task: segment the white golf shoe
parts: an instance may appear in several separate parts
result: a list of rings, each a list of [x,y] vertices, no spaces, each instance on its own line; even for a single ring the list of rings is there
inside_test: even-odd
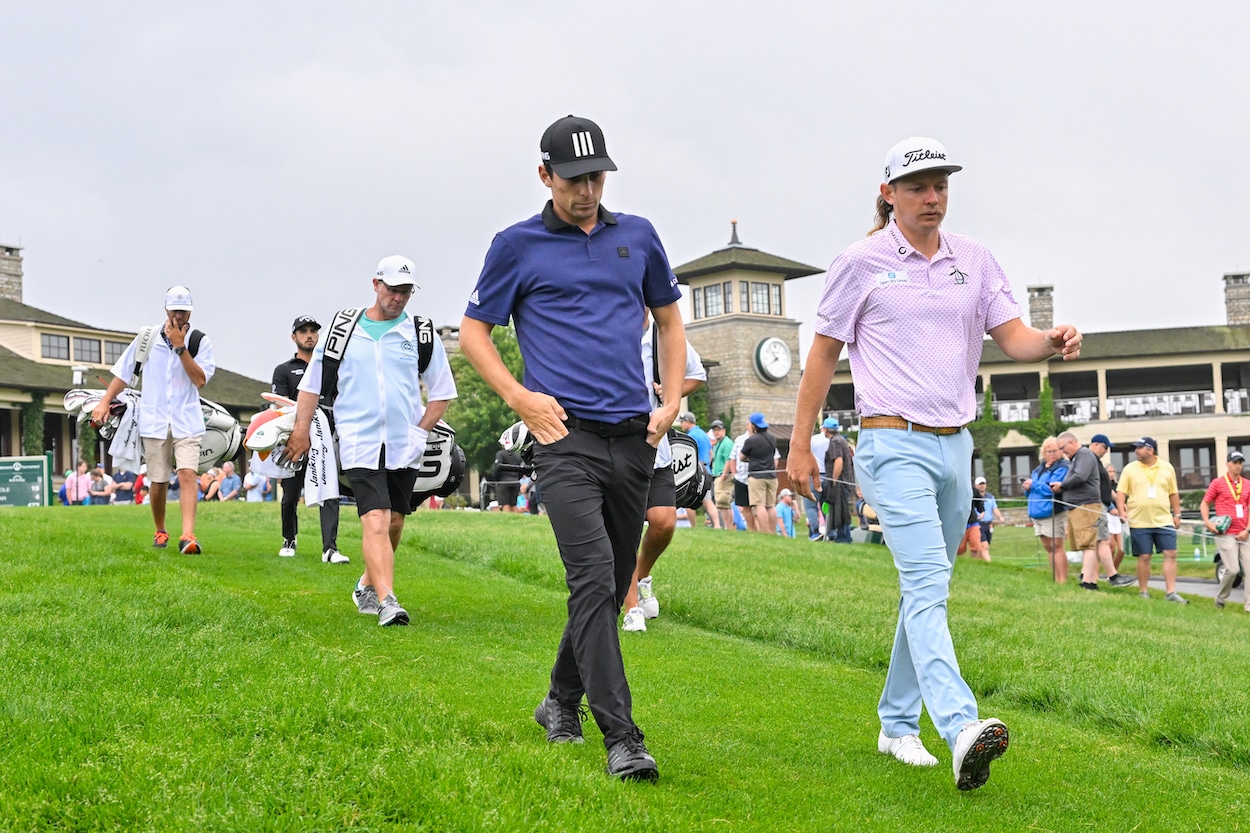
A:
[[[938,765],[938,759],[927,751],[917,734],[910,734],[894,738],[890,738],[880,731],[878,741],[878,751],[882,754],[889,755],[903,763],[913,766],[919,766],[930,767]]]

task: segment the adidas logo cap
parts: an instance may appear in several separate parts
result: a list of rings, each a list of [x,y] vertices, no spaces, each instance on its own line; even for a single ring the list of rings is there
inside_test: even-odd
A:
[[[392,255],[381,260],[377,266],[376,278],[381,280],[389,286],[394,287],[410,285],[419,288],[415,283],[415,266],[411,260],[405,257],[397,255]]]
[[[547,128],[540,140],[540,159],[564,179],[571,179],[589,173],[604,171],[616,171],[617,167],[607,154],[603,132],[596,123],[588,119],[571,115],[556,121]]]

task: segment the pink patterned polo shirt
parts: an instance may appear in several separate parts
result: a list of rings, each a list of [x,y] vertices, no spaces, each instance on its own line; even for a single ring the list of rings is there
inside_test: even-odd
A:
[[[817,316],[815,332],[846,343],[855,388],[856,408],[862,416],[894,415],[927,426],[960,426],[975,419],[975,380],[986,332],[1021,315],[1001,267],[983,244],[968,237],[940,232],[941,251],[931,261],[912,248],[893,220],[880,232],[847,248],[831,265]]]

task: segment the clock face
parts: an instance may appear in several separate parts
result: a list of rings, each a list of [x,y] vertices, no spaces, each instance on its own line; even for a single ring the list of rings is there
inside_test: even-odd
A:
[[[763,339],[758,345],[755,352],[756,369],[768,381],[778,381],[784,378],[790,371],[792,364],[792,358],[790,349],[784,341],[776,337]]]

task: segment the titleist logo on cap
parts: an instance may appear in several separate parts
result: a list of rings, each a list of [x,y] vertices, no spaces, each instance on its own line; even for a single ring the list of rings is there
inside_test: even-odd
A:
[[[907,151],[904,154],[905,160],[902,167],[907,167],[914,162],[933,159],[938,160],[946,160],[946,154],[932,151],[928,149],[922,149]]]

